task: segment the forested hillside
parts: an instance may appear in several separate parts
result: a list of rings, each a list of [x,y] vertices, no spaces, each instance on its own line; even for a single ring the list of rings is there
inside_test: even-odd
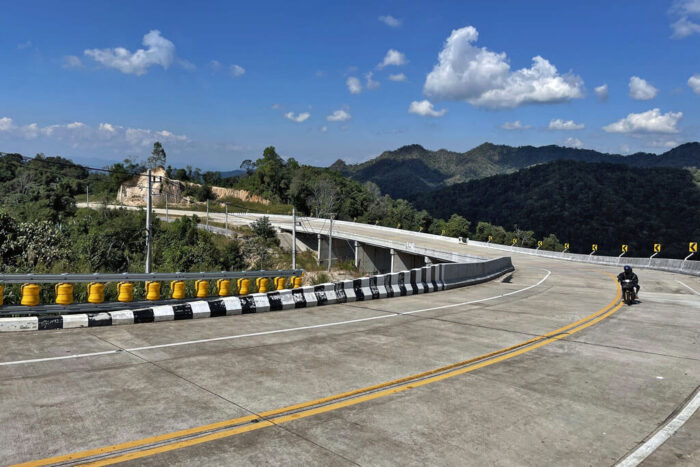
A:
[[[540,147],[527,146],[515,147],[486,143],[463,153],[444,150],[430,151],[419,145],[404,146],[394,151],[386,151],[376,158],[358,165],[347,165],[342,161],[338,161],[330,167],[346,176],[362,182],[371,181],[377,184],[383,193],[396,197],[407,197],[430,190],[453,184],[500,174],[511,173],[523,168],[556,160],[573,160],[573,161],[623,164],[635,167],[700,167],[700,142],[683,144],[660,155],[645,153],[639,153],[627,156],[601,153],[593,150],[577,149],[552,145]]]
[[[630,245],[629,256],[646,256],[651,254],[653,243],[663,243],[662,257],[682,257],[687,252],[688,242],[700,240],[700,190],[689,170],[669,168],[640,168],[617,164],[558,161],[525,169],[513,174],[495,176],[454,185],[415,197],[414,201],[417,208],[424,208],[436,217],[456,213],[469,219],[478,219],[512,228],[516,225],[532,229],[539,238],[546,232],[552,232],[562,241],[571,243],[572,251],[588,253],[593,242],[599,244],[601,254],[618,255],[622,242]]]

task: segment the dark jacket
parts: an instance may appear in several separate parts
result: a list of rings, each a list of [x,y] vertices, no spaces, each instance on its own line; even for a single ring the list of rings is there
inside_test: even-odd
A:
[[[632,272],[628,274],[623,271],[623,272],[618,275],[617,278],[620,283],[624,280],[632,280],[633,285],[637,286],[638,284],[638,278],[636,274],[637,273]]]

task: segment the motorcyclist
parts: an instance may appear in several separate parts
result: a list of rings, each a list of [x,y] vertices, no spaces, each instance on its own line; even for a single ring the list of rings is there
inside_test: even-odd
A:
[[[622,272],[617,276],[618,282],[622,283],[623,280],[631,280],[634,286],[635,290],[635,295],[634,299],[636,300],[638,297],[638,293],[640,289],[638,282],[638,276],[634,273],[629,265],[625,265]]]

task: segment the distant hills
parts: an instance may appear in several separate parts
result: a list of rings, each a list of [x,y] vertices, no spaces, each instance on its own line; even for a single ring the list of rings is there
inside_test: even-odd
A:
[[[395,198],[410,198],[417,194],[454,184],[496,175],[512,173],[520,169],[557,160],[565,160],[594,163],[605,163],[622,164],[635,167],[700,167],[700,143],[693,142],[681,145],[662,154],[638,153],[627,156],[602,153],[593,150],[577,149],[553,145],[539,147],[527,146],[515,147],[485,143],[464,153],[445,150],[430,151],[417,144],[405,146],[393,151],[386,151],[376,158],[360,164],[349,165],[341,160],[336,161],[331,168],[350,178],[362,182],[371,181],[377,184],[381,190]]]
[[[650,256],[653,243],[663,243],[662,257],[681,257],[687,254],[688,242],[700,240],[700,190],[690,171],[676,168],[648,168],[609,163],[589,163],[574,161],[556,161],[520,170],[515,173],[494,176],[444,187],[434,191],[413,196],[412,201],[416,207],[425,209],[433,216],[447,218],[454,212],[473,221],[486,221],[512,230],[516,225],[525,230],[533,230],[537,238],[553,232],[562,242],[570,242],[573,252],[588,253],[593,242],[600,245],[600,254],[619,255],[621,243],[630,244],[630,256]],[[683,161],[678,152],[671,151],[669,160]],[[651,162],[647,155],[635,155],[642,164]]]

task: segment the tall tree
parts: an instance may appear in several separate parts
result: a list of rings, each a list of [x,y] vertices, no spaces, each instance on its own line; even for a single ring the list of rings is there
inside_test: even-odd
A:
[[[157,141],[153,144],[153,149],[150,157],[148,158],[147,163],[148,168],[153,169],[157,168],[159,166],[165,166],[166,160],[166,153],[161,143]]]

